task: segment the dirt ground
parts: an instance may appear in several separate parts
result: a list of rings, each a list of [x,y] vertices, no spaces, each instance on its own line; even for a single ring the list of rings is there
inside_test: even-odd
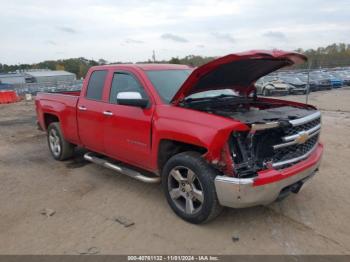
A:
[[[211,223],[204,225],[191,225],[176,217],[167,204],[159,185],[145,184],[82,160],[80,154],[73,160],[62,162],[54,161],[47,148],[45,133],[36,130],[34,105],[31,101],[14,104],[0,105],[0,254],[75,254],[88,253],[111,254],[306,254],[350,254],[350,88],[343,89],[311,93],[309,102],[319,107],[323,114],[323,128],[321,138],[325,145],[325,151],[320,171],[313,179],[299,194],[291,196],[283,201],[268,206],[236,210],[227,208],[223,214]],[[121,215],[135,224],[127,228],[114,220]],[[40,213],[45,207],[54,210],[55,215],[48,217]],[[286,99],[304,101],[304,96],[291,96]]]

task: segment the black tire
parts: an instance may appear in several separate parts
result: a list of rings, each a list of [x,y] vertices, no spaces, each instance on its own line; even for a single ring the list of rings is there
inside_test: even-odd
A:
[[[223,209],[218,202],[214,181],[219,172],[209,165],[206,162],[198,152],[183,152],[171,157],[165,165],[162,171],[162,186],[167,200],[170,206],[177,215],[186,221],[195,224],[205,223],[217,217]],[[193,172],[195,177],[192,183],[188,183],[183,188],[174,177],[173,173],[179,171],[183,177],[189,178],[189,174],[182,173],[187,169]],[[193,212],[187,212],[187,201],[191,201],[192,203]],[[182,195],[174,199],[174,194],[172,198],[170,191],[176,191],[181,193]],[[202,196],[198,199],[194,196],[198,196],[199,191],[202,192],[199,196]],[[174,189],[172,183],[175,183]],[[188,200],[188,198],[192,198],[192,200]],[[178,183],[178,189],[177,187],[176,183]]]
[[[49,124],[47,131],[47,138],[49,149],[52,155],[56,160],[61,161],[68,159],[72,157],[74,153],[74,145],[65,140],[61,130],[60,125],[57,121],[53,123]],[[52,138],[56,140],[53,142]]]

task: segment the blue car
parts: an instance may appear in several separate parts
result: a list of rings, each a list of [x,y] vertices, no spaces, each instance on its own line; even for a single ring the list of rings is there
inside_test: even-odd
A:
[[[330,79],[332,87],[335,88],[339,88],[343,86],[343,80],[337,76],[338,75],[331,73],[333,72],[325,72],[321,74],[325,75],[328,79]]]
[[[343,87],[344,86],[350,86],[350,73],[348,73],[345,71],[333,71],[335,72],[330,72],[330,74],[336,78],[338,78],[342,80]]]

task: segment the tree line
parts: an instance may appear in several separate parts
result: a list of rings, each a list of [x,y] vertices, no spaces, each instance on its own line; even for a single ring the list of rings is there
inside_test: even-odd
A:
[[[78,78],[84,77],[90,67],[98,65],[106,62],[105,60],[101,59],[97,61],[91,59],[91,60],[81,57],[79,58],[75,58],[55,60],[49,60],[34,64],[24,64],[14,65],[0,64],[0,72],[4,73],[13,72],[18,70],[39,69],[62,70],[68,71],[76,74]]]
[[[65,70],[76,74],[78,78],[84,77],[90,67],[98,65],[124,63],[122,62],[116,62],[110,63],[103,59],[100,59],[96,61],[92,59],[88,59],[82,57],[76,58],[54,60],[49,60],[34,64],[24,64],[14,65],[0,64],[0,72],[2,73],[13,72],[17,70],[36,69]],[[307,56],[309,60],[308,64],[303,64],[296,67],[297,68],[322,68],[326,67],[328,68],[346,66],[350,66],[350,44],[341,43],[337,44],[335,43],[326,47],[320,47],[316,49],[310,49],[304,50],[300,48],[296,50],[294,50]],[[214,57],[209,57],[194,55],[189,55],[182,58],[177,57],[173,57],[169,60],[155,61],[161,63],[185,64],[192,66],[200,66],[216,58]],[[150,59],[141,63],[153,63]]]
[[[295,51],[305,55],[308,57],[308,63],[301,64],[294,67],[300,69],[305,69],[310,67],[312,69],[341,67],[350,66],[350,44],[341,43],[337,44],[335,43],[326,47],[319,47],[316,49],[310,49],[304,50],[300,48]],[[173,57],[167,62],[171,63],[180,64],[184,64],[194,66],[199,66],[208,62],[216,58],[214,57],[206,57],[190,55],[183,58]]]

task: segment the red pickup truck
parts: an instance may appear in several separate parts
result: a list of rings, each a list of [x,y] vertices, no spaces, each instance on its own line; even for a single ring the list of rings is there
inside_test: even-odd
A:
[[[51,93],[39,93],[35,99],[38,122],[41,128],[47,132],[49,149],[56,160],[65,160],[72,156],[76,145],[87,149],[85,159],[145,182],[152,183],[161,182],[167,201],[176,214],[185,220],[194,223],[206,222],[218,215],[223,206],[238,208],[267,204],[287,196],[290,192],[297,193],[305,182],[318,170],[324,146],[319,141],[321,122],[320,112],[311,105],[257,96],[254,84],[258,78],[283,67],[306,61],[306,57],[295,52],[270,51],[252,51],[224,56],[195,69],[184,65],[160,64],[123,64],[92,67],[87,74],[81,92]]]

